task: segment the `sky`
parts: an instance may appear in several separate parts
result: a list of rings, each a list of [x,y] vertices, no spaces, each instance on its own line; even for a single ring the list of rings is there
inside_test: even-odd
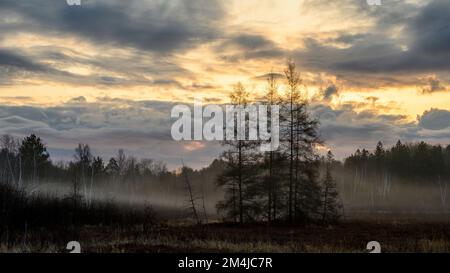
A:
[[[295,61],[303,80],[302,91],[309,100],[309,113],[320,120],[320,134],[325,143],[323,150],[331,149],[340,160],[360,148],[373,149],[379,140],[388,146],[399,140],[413,142],[422,140],[445,145],[450,144],[450,0],[382,0],[381,6],[370,6],[363,0],[247,0],[243,1],[195,0],[81,0],[81,6],[68,6],[65,0],[0,0],[0,134],[9,134],[19,137],[35,133],[47,144],[53,160],[70,160],[77,142],[88,143],[96,155],[111,157],[120,149],[131,155],[166,161],[171,168],[181,165],[181,159],[196,168],[208,165],[222,150],[220,142],[175,142],[170,135],[170,110],[178,103],[192,103],[194,98],[200,96],[208,103],[226,103],[235,83],[242,82],[255,100],[264,94],[267,73],[282,74],[287,61]],[[286,90],[281,76],[279,84],[281,94]]]

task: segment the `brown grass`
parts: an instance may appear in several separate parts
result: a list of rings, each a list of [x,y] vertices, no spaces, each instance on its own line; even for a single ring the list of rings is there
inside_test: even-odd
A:
[[[264,223],[240,225],[236,224],[174,225],[167,224],[155,226],[150,230],[145,231],[140,225],[131,227],[85,226],[80,229],[79,240],[82,246],[83,252],[201,252],[272,252],[281,253],[304,252],[366,252],[366,243],[374,240],[381,243],[382,252],[450,252],[450,227],[448,223],[436,223],[404,222],[400,223],[384,222],[352,221],[345,221],[339,224],[331,226],[324,226],[319,224],[297,225],[278,224],[268,225]],[[47,242],[41,247],[31,244],[24,250],[37,252],[66,252],[64,242]],[[16,252],[23,251],[23,245],[15,245],[7,247],[3,245],[0,249],[3,252]],[[35,237],[40,234],[30,234]]]

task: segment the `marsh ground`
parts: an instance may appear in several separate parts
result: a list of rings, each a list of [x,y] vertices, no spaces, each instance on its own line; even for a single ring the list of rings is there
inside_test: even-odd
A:
[[[450,252],[450,222],[433,219],[422,221],[405,219],[401,220],[369,220],[344,220],[340,223],[334,225],[308,224],[303,225],[254,223],[241,225],[237,224],[217,223],[197,225],[169,222],[155,225],[149,228],[138,225],[126,227],[96,226],[84,226],[72,233],[74,240],[78,240],[81,244],[83,252],[150,252],[154,253],[162,252],[166,253],[183,252],[191,253],[200,252],[327,252],[367,252],[366,247],[367,241],[379,241],[383,252]],[[57,230],[43,230],[37,231],[30,231],[26,238],[8,246],[3,245],[1,250],[8,252],[30,251],[35,252],[66,252],[65,247],[66,241],[72,240],[68,234]]]

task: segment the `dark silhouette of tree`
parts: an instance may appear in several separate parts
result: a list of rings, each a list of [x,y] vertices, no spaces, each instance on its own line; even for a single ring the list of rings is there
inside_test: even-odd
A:
[[[225,187],[225,200],[217,205],[220,210],[224,211],[227,218],[242,222],[246,220],[277,220],[281,216],[290,221],[307,221],[320,216],[321,200],[321,188],[318,180],[319,158],[315,151],[315,146],[321,143],[318,136],[318,121],[310,117],[307,108],[307,102],[300,92],[301,78],[293,63],[289,63],[285,73],[287,84],[286,96],[281,100],[277,95],[277,86],[273,72],[268,80],[267,92],[262,102],[266,104],[281,104],[280,123],[280,147],[277,151],[260,152],[259,148],[262,141],[241,140],[223,141],[228,148],[221,156],[227,167],[218,180],[218,185]],[[233,105],[247,106],[249,103],[247,99],[248,95],[241,83],[237,84],[231,97]],[[246,117],[247,122],[251,117]]]
[[[183,178],[185,184],[186,190],[188,194],[188,198],[193,217],[197,224],[201,224],[201,221],[198,213],[197,208],[196,202],[197,198],[194,193],[194,190],[191,182],[189,178],[189,172],[192,172],[192,170],[185,166],[183,161],[182,165],[181,174]]]
[[[113,156],[109,161],[106,167],[106,174],[111,178],[111,182],[113,186],[117,186],[117,182],[120,174],[120,169],[116,159]]]
[[[267,221],[277,220],[277,212],[280,205],[279,201],[282,187],[280,185],[284,160],[283,159],[280,150],[271,150],[264,153],[263,163],[264,181],[264,191],[267,200],[265,206]],[[276,76],[272,71],[267,78],[267,86],[266,93],[262,101],[268,106],[267,111],[267,127],[271,129],[272,120],[271,105],[280,105],[281,101],[278,92],[278,84]],[[268,142],[272,141],[271,138]]]
[[[217,207],[219,211],[224,211],[227,218],[230,218],[243,224],[244,218],[251,219],[256,215],[249,212],[253,209],[259,209],[259,205],[255,205],[255,196],[259,194],[255,187],[256,179],[259,154],[255,152],[256,142],[238,138],[238,126],[234,126],[234,130],[235,140],[228,140],[223,141],[223,145],[229,148],[222,154],[221,159],[225,162],[227,167],[223,174],[218,178],[218,185],[225,187],[225,200],[218,203]],[[235,84],[234,90],[230,96],[232,106],[245,108],[248,104],[248,93],[242,83]],[[237,115],[233,115],[236,125],[239,121]],[[248,121],[247,114],[245,120]]]
[[[1,146],[0,155],[0,181],[6,184],[11,184],[17,187],[21,185],[22,179],[22,172],[21,157],[18,149],[19,147],[19,141],[12,136],[8,135],[3,135],[0,139],[0,148]]]
[[[325,175],[322,182],[322,221],[325,223],[335,222],[341,217],[341,213],[342,205],[339,200],[338,196],[338,192],[336,184],[331,173],[331,169],[334,161],[334,157],[331,151],[328,151],[325,162],[326,166],[326,170]]]
[[[391,148],[390,152],[388,152],[389,158],[389,168],[400,175],[405,177],[409,174],[410,168],[411,158],[411,154],[408,145],[403,144],[400,140],[398,140],[395,146]]]
[[[19,149],[21,161],[21,167],[24,177],[30,181],[38,181],[40,177],[49,165],[49,154],[45,145],[41,140],[41,139],[34,134],[24,138]]]
[[[289,158],[289,177],[288,204],[288,217],[289,221],[293,221],[294,211],[293,213],[294,200],[293,202],[294,197],[295,169],[294,170],[295,158],[295,140],[296,122],[295,120],[296,116],[296,112],[298,111],[301,104],[301,96],[299,88],[300,88],[301,82],[300,74],[296,70],[295,64],[293,62],[289,62],[287,67],[285,71],[285,75],[287,82],[286,102],[285,103],[286,107],[285,116],[286,128],[287,126],[286,135],[286,139],[289,146],[288,150]]]
[[[287,88],[286,95],[282,103],[283,109],[281,119],[281,134],[289,164],[288,177],[289,175],[288,186],[287,217],[288,221],[305,221],[314,216],[320,205],[320,187],[317,181],[317,164],[318,158],[313,148],[321,142],[319,138],[317,129],[319,124],[317,120],[311,118],[307,110],[307,101],[300,90],[302,81],[294,63],[289,62],[285,71],[285,75],[287,82]]]
[[[319,217],[320,217],[321,199],[321,188],[318,179],[318,168],[320,163],[318,159],[312,161],[305,161],[300,163],[298,169],[302,172],[296,175],[294,193],[295,191],[294,208],[294,217],[295,221],[300,222],[308,222]]]
[[[92,184],[93,170],[91,166],[93,159],[89,145],[85,144],[79,143],[77,148],[75,148],[75,152],[74,157],[75,161],[71,164],[75,174],[75,183],[82,186],[83,191],[83,195],[85,198],[90,197],[90,193],[93,185]],[[90,185],[88,185],[88,181],[91,181]],[[89,203],[90,199],[85,200]]]

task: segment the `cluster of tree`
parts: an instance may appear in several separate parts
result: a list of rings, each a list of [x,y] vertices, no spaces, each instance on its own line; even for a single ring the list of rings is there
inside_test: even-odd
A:
[[[319,178],[319,167],[321,163],[328,165],[333,161],[331,152],[328,159],[321,159],[315,151],[316,145],[322,144],[317,131],[319,122],[311,117],[307,110],[307,100],[302,91],[302,81],[294,63],[288,63],[285,73],[286,90],[281,96],[278,91],[279,87],[276,75],[270,72],[268,79],[267,91],[261,103],[280,106],[279,128],[280,132],[280,146],[276,151],[262,152],[259,149],[261,141],[242,140],[227,140],[222,143],[227,147],[221,158],[226,164],[225,172],[218,178],[218,184],[225,189],[225,199],[217,205],[218,210],[229,220],[241,223],[247,221],[277,221],[282,220],[304,222],[313,219],[321,218],[325,221],[334,221],[338,219],[341,213],[340,208],[341,204],[338,199],[336,187],[328,167],[324,179]],[[241,83],[237,83],[230,97],[232,105],[245,108],[250,104],[249,94]],[[269,117],[267,128],[271,128],[271,121]],[[267,117],[273,116],[268,112]]]

